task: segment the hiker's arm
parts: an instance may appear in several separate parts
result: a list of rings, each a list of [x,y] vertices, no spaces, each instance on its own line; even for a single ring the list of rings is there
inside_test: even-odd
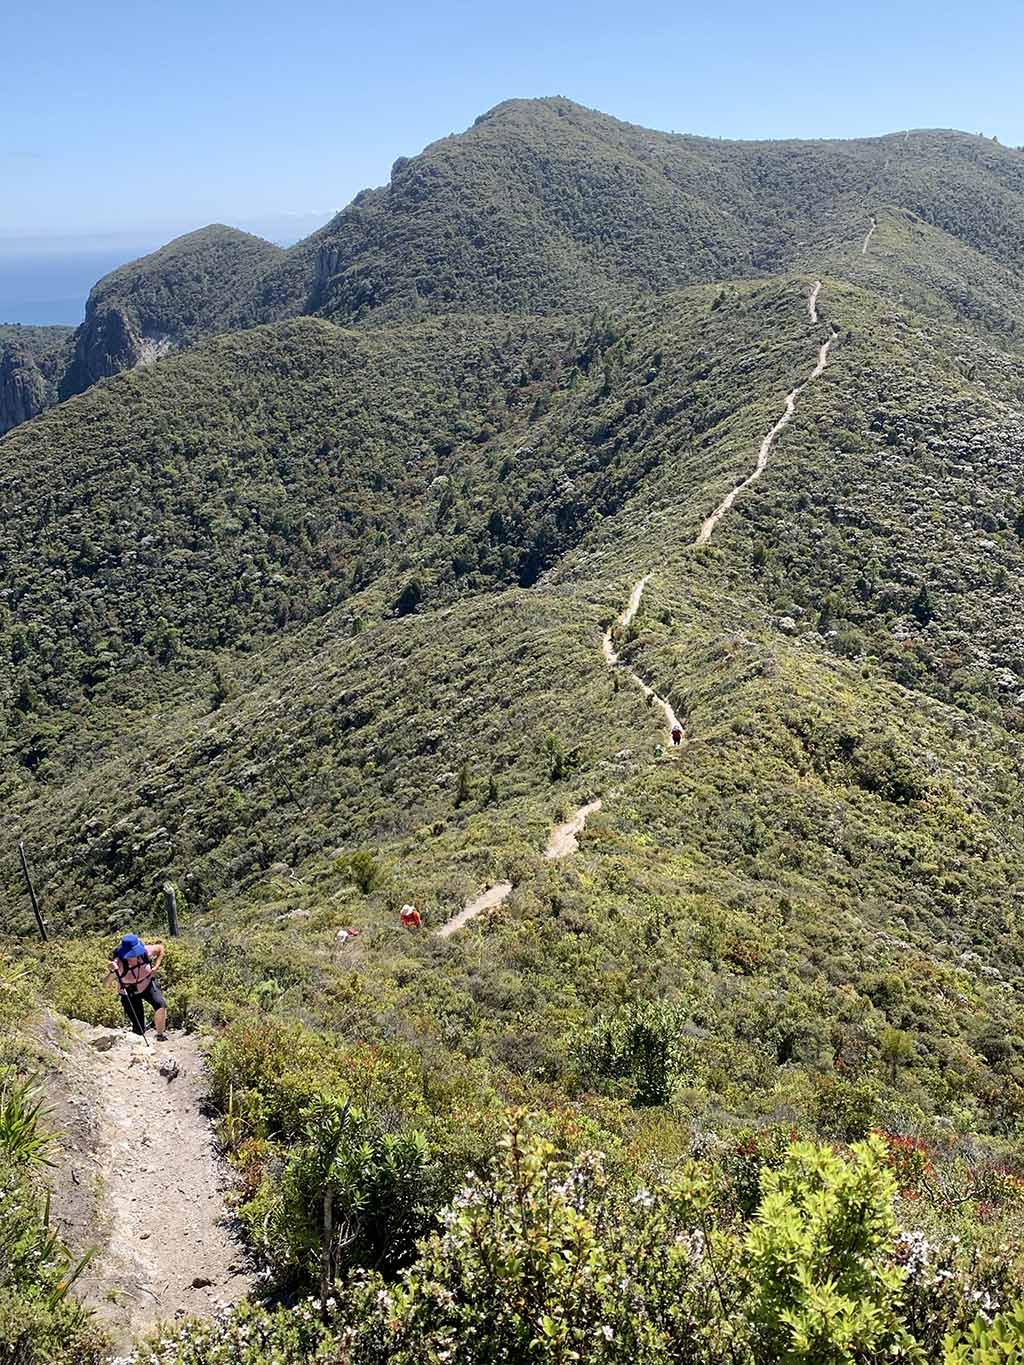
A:
[[[148,950],[151,956],[153,969],[158,970],[161,966],[166,950],[162,942],[148,946]]]
[[[115,965],[111,961],[108,965],[108,970],[101,983],[102,987],[106,987],[113,983],[116,983],[117,975]]]

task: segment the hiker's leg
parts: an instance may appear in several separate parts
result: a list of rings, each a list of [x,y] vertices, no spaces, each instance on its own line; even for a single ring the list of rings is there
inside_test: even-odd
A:
[[[157,1035],[162,1035],[166,1032],[167,1010],[166,1003],[159,986],[155,981],[151,981],[145,993],[147,999],[154,1009],[154,1027]]]
[[[141,1036],[144,1030],[140,1022],[143,1017],[143,1005],[141,999],[123,992],[120,997],[124,1012],[128,1019],[134,1034]]]

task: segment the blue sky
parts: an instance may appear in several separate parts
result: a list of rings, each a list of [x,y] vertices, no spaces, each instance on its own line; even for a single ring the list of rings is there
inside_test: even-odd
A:
[[[1024,7],[1019,0],[984,0],[979,4],[928,3],[756,2],[538,3],[528,0],[497,8],[455,0],[420,3],[234,0],[105,0],[101,5],[36,0],[6,8],[0,71],[0,238],[106,235],[154,241],[212,220],[230,221],[279,237],[307,232],[366,186],[386,182],[393,159],[470,124],[475,116],[506,97],[561,94],[631,121],[670,130],[734,137],[871,135],[908,127],[954,126],[1024,145],[1020,74],[1024,50]]]

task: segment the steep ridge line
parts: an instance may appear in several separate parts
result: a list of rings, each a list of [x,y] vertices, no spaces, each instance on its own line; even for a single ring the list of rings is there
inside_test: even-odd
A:
[[[835,331],[820,347],[817,362],[808,379],[794,388],[786,397],[784,412],[765,437],[760,446],[754,471],[730,491],[715,510],[703,522],[692,547],[702,546],[708,543],[718,522],[733,505],[738,495],[761,477],[768,463],[772,446],[780,433],[794,416],[797,400],[802,391],[825,370]],[[566,823],[554,826],[545,851],[545,858],[556,859],[567,856],[578,849],[578,836],[589,815],[602,807],[598,798],[581,806]],[[512,892],[512,884],[503,879],[483,891],[435,932],[438,937],[446,938],[484,911],[502,904]],[[638,612],[646,586],[651,576],[650,571],[634,585],[625,610],[605,632],[602,638],[602,654],[610,667],[622,666],[614,642],[614,630],[628,628]],[[633,669],[625,668],[627,675],[643,694],[663,709],[667,732],[683,727],[668,699],[663,697]],[[817,301],[822,282],[817,280],[808,299],[808,313],[812,322],[818,322]]]
[[[873,214],[870,218],[870,227],[863,241],[861,251],[862,256],[866,256],[871,239],[875,232],[877,225],[876,217]]]

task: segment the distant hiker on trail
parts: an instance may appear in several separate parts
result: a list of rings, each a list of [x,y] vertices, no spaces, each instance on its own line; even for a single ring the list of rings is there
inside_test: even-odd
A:
[[[414,905],[407,904],[402,906],[400,913],[400,922],[403,927],[417,929],[421,927],[421,917],[418,911]]]
[[[156,973],[162,964],[166,949],[159,943],[147,947],[136,934],[129,933],[124,936],[116,949],[103,982],[104,987],[115,982],[124,1012],[132,1026],[132,1032],[140,1036],[145,1033],[145,1003],[149,1003],[154,1011],[154,1024],[158,1041],[166,1041],[166,1003],[156,979]]]
[[[673,746],[678,746],[681,744],[682,736],[682,730],[678,723],[671,728],[671,735]]]

